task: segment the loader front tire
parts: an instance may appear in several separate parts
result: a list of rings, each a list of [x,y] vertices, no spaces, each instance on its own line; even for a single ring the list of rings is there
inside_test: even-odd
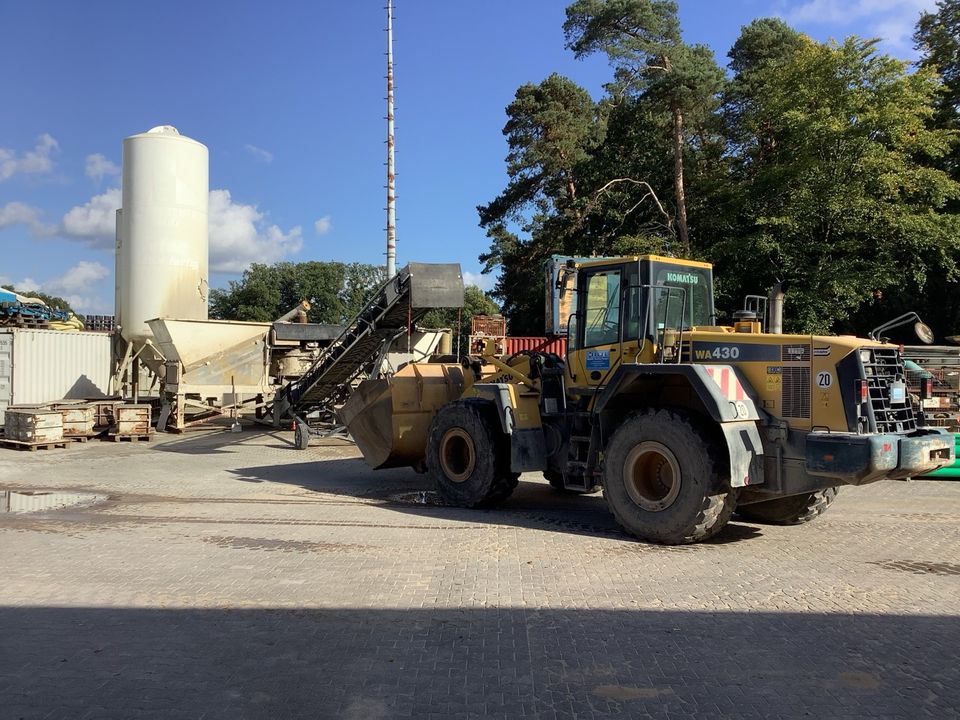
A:
[[[609,508],[620,525],[629,533],[645,541],[669,545],[693,543],[706,540],[721,530],[731,517],[737,496],[730,487],[718,447],[706,431],[681,412],[660,410],[638,413],[628,418],[614,434],[605,453],[603,489]]]
[[[518,474],[509,472],[509,455],[505,450],[506,439],[500,431],[494,408],[484,403],[475,401],[457,401],[444,406],[434,418],[428,434],[426,464],[440,496],[447,504],[463,507],[490,507],[507,499],[518,483]]]
[[[839,488],[833,487],[823,490],[749,504],[736,509],[737,515],[744,521],[778,525],[799,525],[810,521],[822,514],[837,496]]]

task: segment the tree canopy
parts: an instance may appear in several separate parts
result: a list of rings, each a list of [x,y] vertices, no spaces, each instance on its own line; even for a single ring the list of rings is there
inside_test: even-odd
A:
[[[598,52],[607,55],[614,73],[603,97],[595,99],[568,79],[553,74],[539,85],[523,85],[507,109],[507,187],[495,200],[477,209],[492,245],[480,260],[501,272],[493,294],[502,302],[513,332],[543,333],[543,261],[553,254],[596,256],[653,252],[714,262],[720,306],[732,311],[746,293],[764,292],[776,281],[790,282],[786,329],[805,332],[866,331],[906,305],[929,317],[940,336],[960,332],[959,301],[943,302],[955,290],[960,242],[957,154],[960,0],[942,0],[919,20],[916,41],[923,56],[917,68],[881,53],[875,40],[852,37],[840,42],[818,43],[777,19],[761,18],[744,27],[729,53],[726,73],[717,66],[711,48],[684,44],[675,4],[669,0],[577,0],[568,7],[564,29],[567,45],[578,57]]]
[[[253,264],[246,270],[239,281],[230,281],[227,289],[211,289],[209,313],[212,318],[264,322],[272,321],[291,310],[302,300],[307,299],[312,307],[307,316],[310,322],[337,324],[345,323],[361,310],[369,295],[386,280],[384,267],[357,263],[350,263],[310,261],[301,263],[281,262],[273,265]]]
[[[282,262],[273,265],[255,264],[246,270],[240,280],[230,282],[226,289],[212,289],[210,296],[209,316],[218,319],[264,322],[273,321],[295,307],[304,298],[312,304],[307,320],[318,323],[345,324],[362,309],[375,290],[385,282],[385,269],[381,266],[353,263],[309,261],[300,263]],[[425,328],[449,328],[456,332],[459,323],[461,334],[461,348],[466,348],[473,315],[500,313],[500,307],[477,286],[466,286],[464,309],[440,309],[430,311],[418,325]]]

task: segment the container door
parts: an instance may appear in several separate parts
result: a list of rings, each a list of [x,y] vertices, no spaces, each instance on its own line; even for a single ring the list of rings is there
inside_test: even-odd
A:
[[[0,427],[3,427],[5,411],[8,405],[12,403],[11,391],[12,389],[12,373],[13,335],[10,333],[0,333]]]

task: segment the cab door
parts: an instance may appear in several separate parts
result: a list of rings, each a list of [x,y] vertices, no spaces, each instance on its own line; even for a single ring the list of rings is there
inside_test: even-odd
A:
[[[571,344],[567,360],[568,381],[572,387],[596,387],[606,383],[621,360],[621,323],[624,282],[624,266],[602,266],[594,268],[580,268],[578,275],[577,312],[572,316],[569,338]]]

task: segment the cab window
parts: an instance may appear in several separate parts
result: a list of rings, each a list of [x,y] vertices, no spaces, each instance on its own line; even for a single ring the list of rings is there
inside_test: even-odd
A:
[[[709,270],[701,268],[653,263],[653,285],[657,286],[683,289],[685,295],[682,299],[675,294],[660,292],[657,297],[657,321],[673,328],[711,325],[713,321],[712,286],[712,278]],[[669,297],[669,310],[667,313],[667,301]],[[664,318],[664,312],[670,316]]]
[[[593,273],[587,276],[583,318],[584,322],[584,346],[589,347],[620,342],[620,326],[621,275],[620,270],[606,270]]]

